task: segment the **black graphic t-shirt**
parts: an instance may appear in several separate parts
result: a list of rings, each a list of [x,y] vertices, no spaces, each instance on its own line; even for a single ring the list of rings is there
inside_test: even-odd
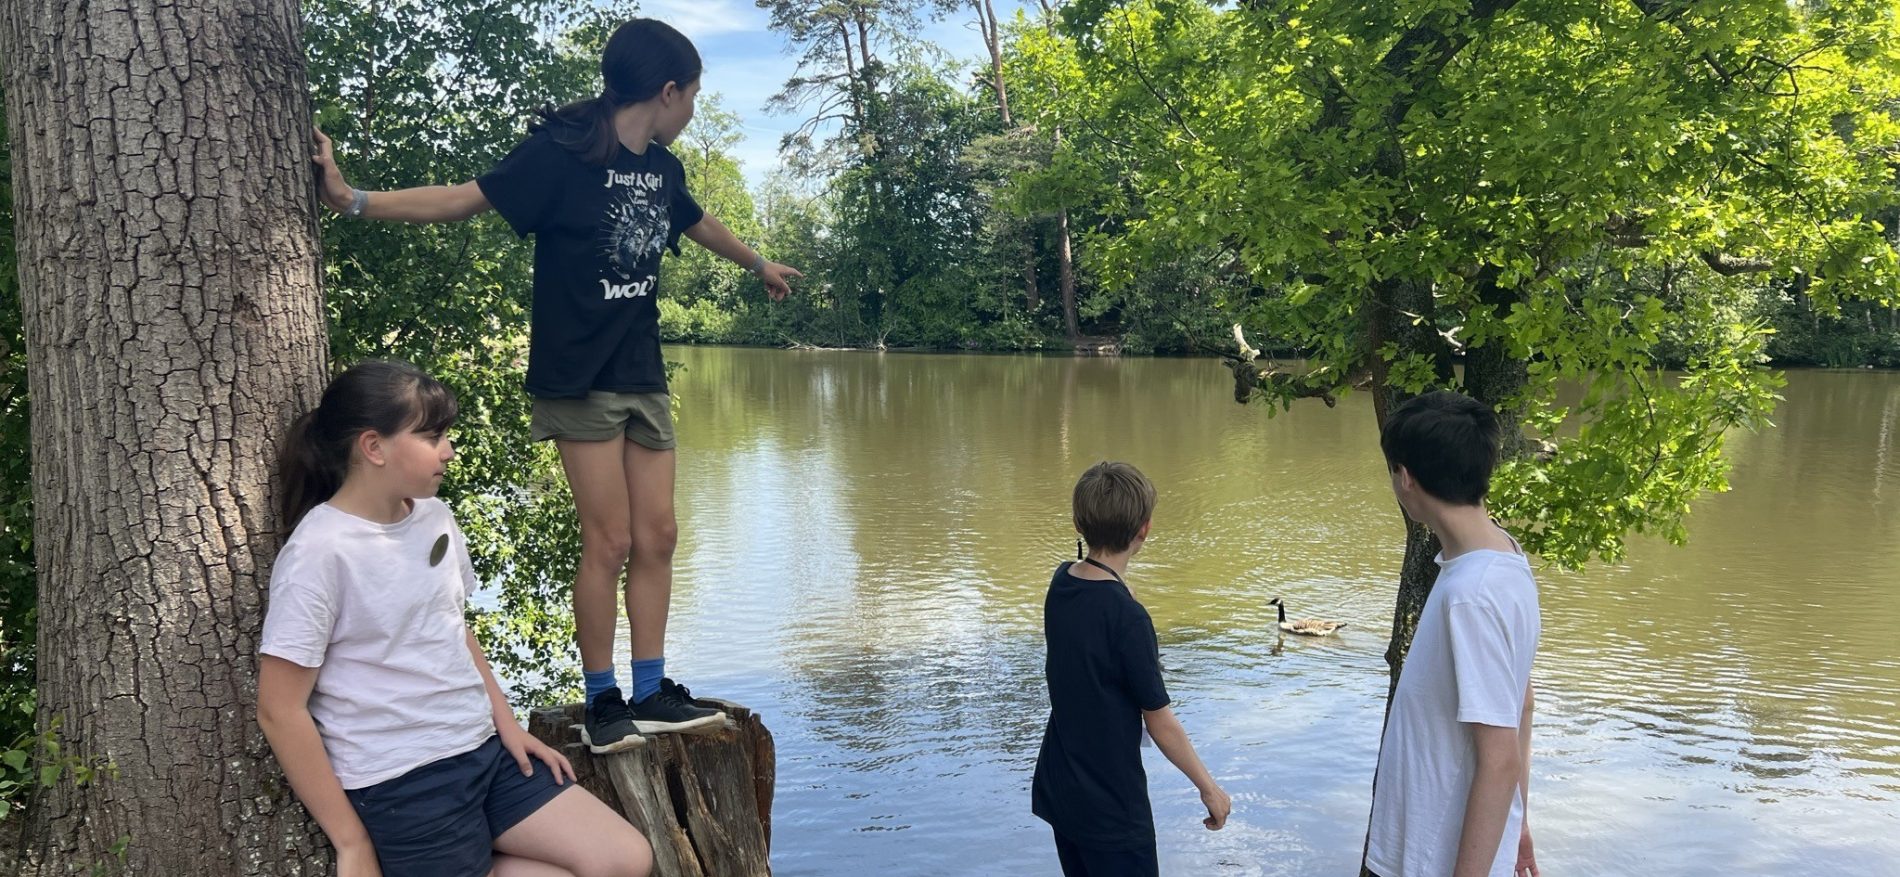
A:
[[[680,234],[700,221],[704,213],[687,191],[683,165],[657,142],[638,155],[623,147],[609,168],[590,165],[543,130],[521,143],[478,183],[486,198],[520,236],[535,235],[532,316],[527,391],[538,398],[583,398],[591,390],[618,392],[661,392],[667,389],[659,343],[657,296],[662,250],[676,246]]]

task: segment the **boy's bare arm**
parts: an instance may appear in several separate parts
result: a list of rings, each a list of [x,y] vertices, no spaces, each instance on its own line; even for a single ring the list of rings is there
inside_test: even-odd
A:
[[[1497,856],[1508,817],[1512,797],[1517,794],[1521,771],[1519,729],[1472,723],[1465,723],[1472,736],[1477,759],[1477,767],[1467,797],[1463,825],[1453,877],[1485,877]]]
[[[1211,830],[1221,829],[1231,811],[1231,800],[1215,781],[1198,756],[1184,728],[1168,706],[1157,710],[1143,711],[1143,719],[1150,736],[1165,756],[1186,775],[1199,791],[1209,814],[1203,823]]]
[[[1524,702],[1518,731],[1521,773],[1519,781],[1519,789],[1526,816],[1525,821],[1528,825],[1528,793],[1530,776],[1531,743],[1532,723],[1534,708],[1534,686],[1527,682],[1524,698]]]
[[[1518,877],[1538,877],[1540,870],[1536,863],[1533,843],[1528,820],[1528,793],[1530,778],[1531,738],[1534,707],[1534,686],[1527,682],[1518,732],[1521,769],[1518,789],[1523,804],[1524,816],[1520,831],[1517,861],[1512,873]]]

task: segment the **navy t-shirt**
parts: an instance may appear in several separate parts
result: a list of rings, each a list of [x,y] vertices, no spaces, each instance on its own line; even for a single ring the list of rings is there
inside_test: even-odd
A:
[[[676,247],[679,236],[705,215],[687,191],[683,165],[657,142],[638,155],[622,146],[610,166],[594,166],[558,143],[546,129],[531,135],[477,183],[488,200],[519,236],[536,235],[527,391],[539,398],[582,398],[591,390],[618,392],[664,392],[667,388],[659,344],[657,296],[662,250]]]
[[[1046,675],[1052,707],[1032,781],[1032,812],[1074,843],[1101,849],[1135,848],[1154,844],[1153,819],[1140,752],[1143,711],[1163,708],[1171,702],[1162,679],[1156,634],[1148,612],[1120,582],[1081,579],[1070,574],[1066,562],[1055,571],[1045,603]]]

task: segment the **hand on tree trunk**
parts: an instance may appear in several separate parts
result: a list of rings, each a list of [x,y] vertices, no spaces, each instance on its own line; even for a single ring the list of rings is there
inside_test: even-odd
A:
[[[334,158],[332,141],[319,129],[313,128],[313,143],[317,150],[311,159],[317,166],[319,196],[324,203],[334,211],[342,213],[350,206],[354,191],[345,181]]]

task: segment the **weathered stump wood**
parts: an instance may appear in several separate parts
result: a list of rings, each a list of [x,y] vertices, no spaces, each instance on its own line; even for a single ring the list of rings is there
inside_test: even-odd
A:
[[[530,715],[529,732],[560,751],[572,762],[579,784],[620,812],[650,840],[655,856],[654,877],[769,877],[770,809],[775,785],[775,746],[762,721],[745,706],[702,697],[698,704],[723,710],[730,719],[724,728],[704,733],[648,735],[642,747],[606,755],[592,755],[573,728],[581,722],[582,704],[536,709]]]

